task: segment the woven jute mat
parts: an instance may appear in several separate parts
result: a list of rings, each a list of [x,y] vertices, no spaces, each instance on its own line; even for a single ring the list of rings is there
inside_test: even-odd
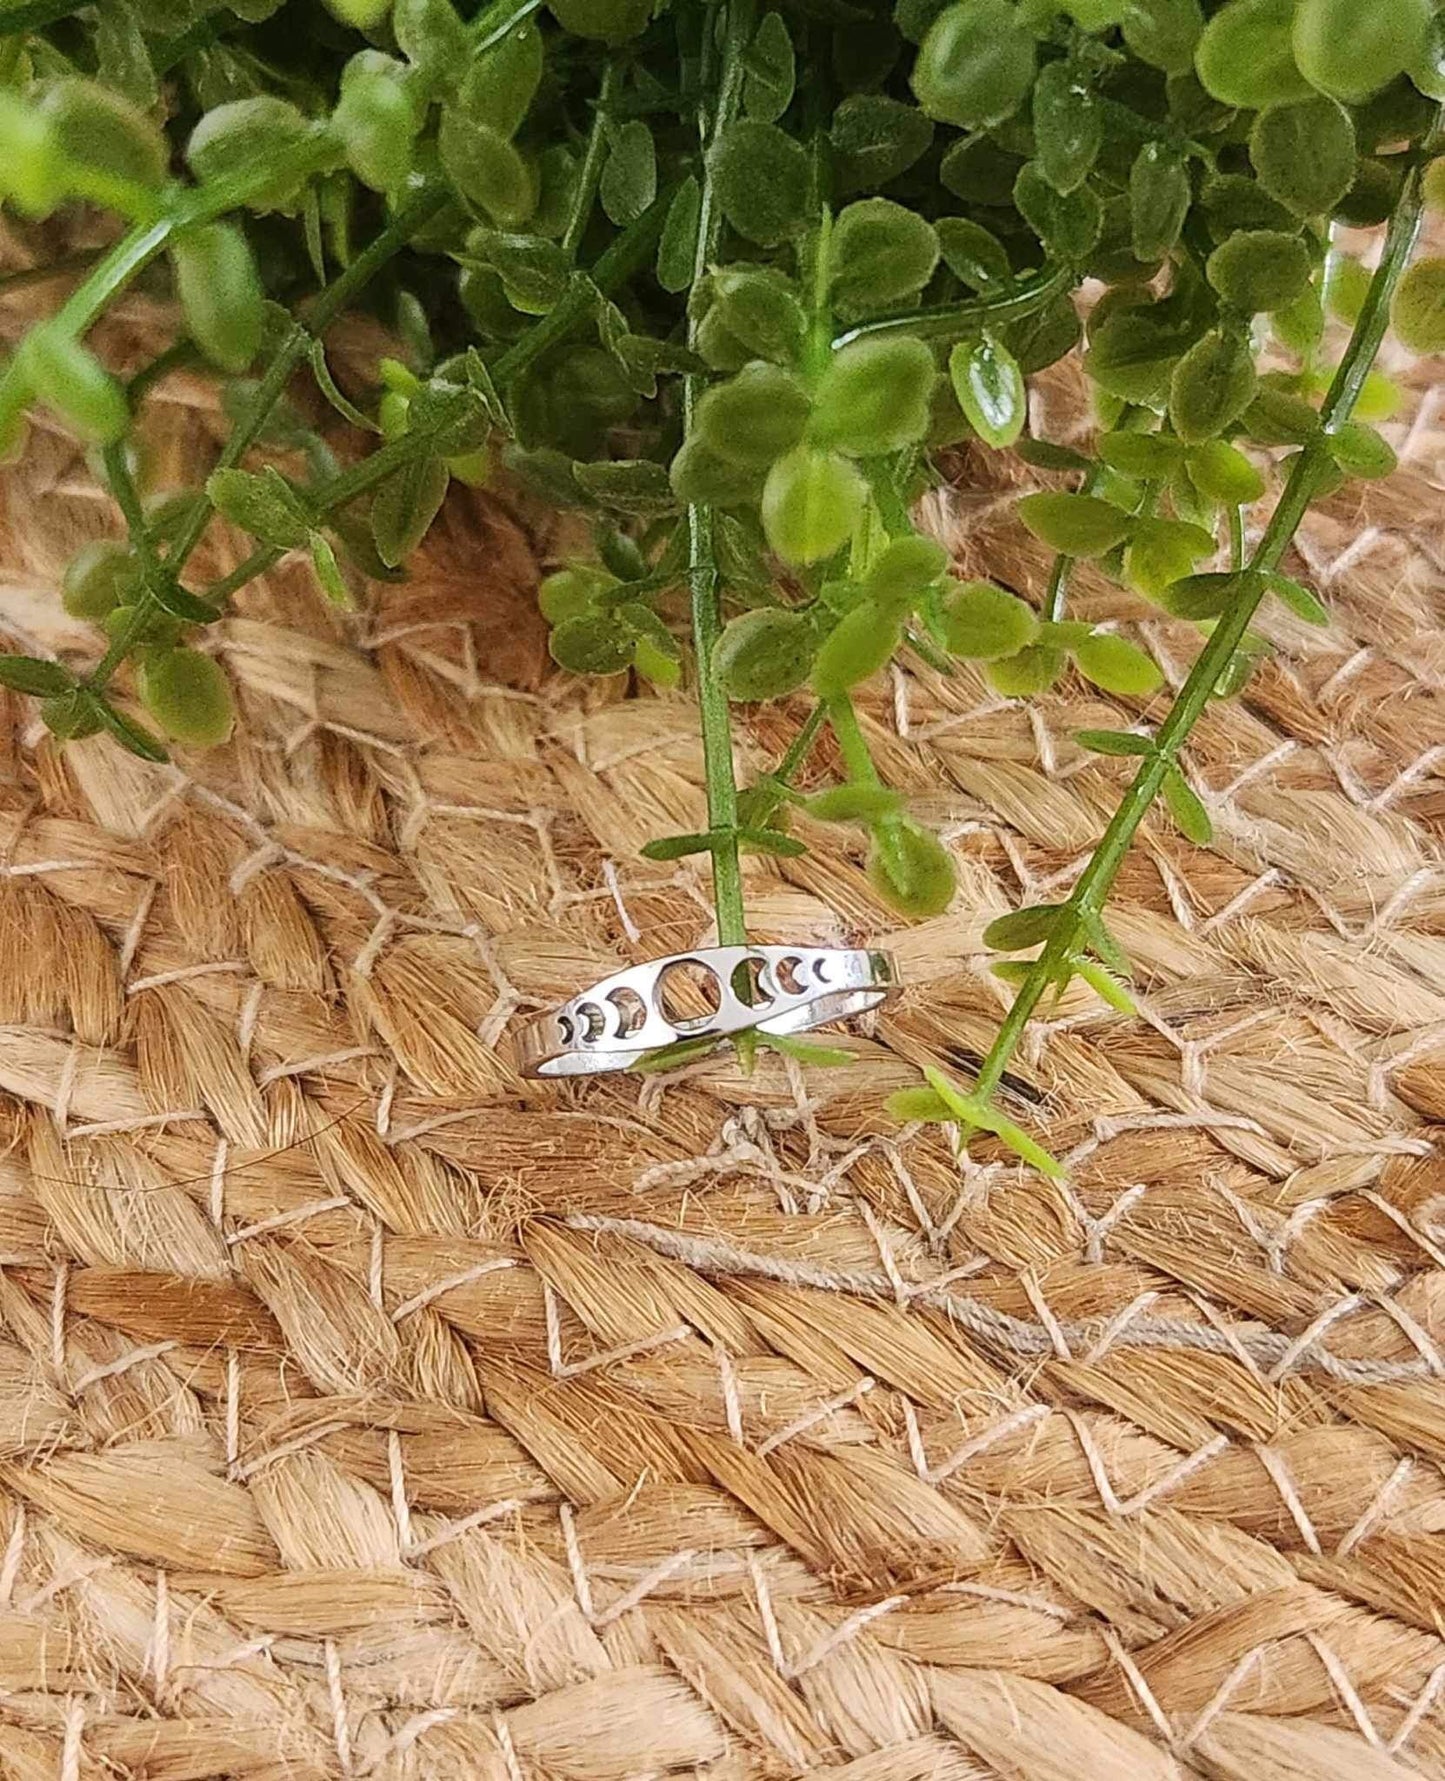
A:
[[[501,1042],[508,1025],[623,964],[705,941],[709,898],[697,868],[640,863],[645,839],[703,824],[698,740],[687,698],[577,685],[549,671],[532,589],[569,543],[513,495],[455,496],[411,579],[348,620],[322,606],[304,564],[283,564],[215,634],[245,712],[233,746],[153,768],[99,739],[58,751],[12,700],[0,736],[0,1772],[23,1781],[109,1776],[584,1781],[822,1775],[849,1781],[1362,1781],[1445,1772],[1445,1189],[1431,1121],[1445,1115],[1445,611],[1436,401],[1419,389],[1392,430],[1406,464],[1392,482],[1339,495],[1305,527],[1302,563],[1332,602],[1328,631],[1268,616],[1278,651],[1239,701],[1211,709],[1189,758],[1218,834],[1207,852],[1154,823],[1124,870],[1111,921],[1136,965],[1139,1019],[1073,994],[1017,1058],[1007,1105],[1067,1162],[1061,1183],[886,1120],[881,1099],[934,1059],[966,1078],[1004,1006],[980,939],[992,916],[1065,888],[1120,792],[1125,764],[1083,755],[1072,732],[1144,718],[1073,683],[1029,708],[914,664],[864,702],[883,772],[952,837],[962,888],[946,917],[899,929],[867,891],[850,831],[806,827],[809,857],[747,866],[757,938],[891,945],[909,988],[832,1069],[708,1062],[670,1078],[538,1087],[515,1078]],[[67,555],[115,522],[75,446],[41,421],[2,483],[0,621],[12,646],[78,647],[54,594]],[[1040,570],[979,461],[930,513],[965,565],[1036,585]],[[151,466],[159,487],[196,474],[222,427],[206,382],[177,375],[157,395]],[[1077,609],[1139,628],[1177,679],[1194,635],[1083,573]],[[739,741],[749,769],[775,758],[799,714],[761,710]],[[1040,391],[1056,423],[1078,404],[1066,377]],[[109,336],[119,363],[142,350],[134,315]]]

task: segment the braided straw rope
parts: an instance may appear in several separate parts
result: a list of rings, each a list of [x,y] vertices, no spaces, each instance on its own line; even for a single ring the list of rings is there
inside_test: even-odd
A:
[[[549,673],[530,588],[569,541],[508,497],[454,501],[411,580],[350,625],[322,608],[303,565],[284,562],[216,633],[246,715],[232,747],[158,769],[94,740],[57,753],[10,700],[0,734],[0,1772],[24,1781],[90,1778],[561,1781],[825,1776],[837,1781],[1362,1781],[1445,1772],[1445,1193],[1431,1121],[1445,1116],[1445,645],[1437,402],[1427,389],[1392,429],[1407,465],[1390,485],[1350,489],[1309,520],[1301,552],[1336,614],[1327,632],[1270,614],[1280,648],[1242,701],[1211,710],[1189,759],[1219,838],[1202,852],[1157,822],[1126,868],[1112,921],[1136,963],[1142,1019],[1073,994],[1016,1062],[1009,1103],[1068,1163],[1059,1184],[885,1121],[880,1099],[933,1057],[967,1071],[1000,1015],[980,936],[991,916],[1066,886],[1119,790],[1121,763],[1084,757],[1071,732],[1143,718],[1071,683],[1031,711],[916,666],[863,703],[885,773],[951,834],[963,886],[949,915],[896,932],[830,829],[806,859],[748,864],[758,938],[893,948],[912,987],[850,1045],[855,1063],[803,1076],[773,1055],[750,1081],[719,1060],[666,1079],[523,1085],[497,1044],[507,1025],[621,965],[709,937],[698,869],[638,862],[641,841],[702,824],[698,744],[686,700],[564,683]],[[59,566],[112,520],[74,446],[41,422],[2,486],[4,635],[26,649],[78,644],[54,599]],[[935,518],[964,564],[1022,582],[1040,569],[975,463]],[[220,427],[206,383],[176,376],[157,399],[156,475],[177,482]],[[1176,673],[1190,634],[1083,572],[1078,609],[1140,629]],[[745,743],[753,767],[777,755],[788,726],[763,709]],[[109,335],[117,362],[137,363],[147,322],[136,308]],[[1079,393],[1058,376],[1036,398],[1067,415]]]

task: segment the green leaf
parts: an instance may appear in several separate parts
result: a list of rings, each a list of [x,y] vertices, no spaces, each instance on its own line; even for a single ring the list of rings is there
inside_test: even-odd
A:
[[[954,585],[939,608],[936,627],[939,636],[951,653],[967,659],[994,661],[1017,655],[1037,638],[1040,623],[1034,610],[1018,597],[989,582],[973,581]]]
[[[1252,345],[1245,333],[1215,329],[1206,334],[1177,364],[1170,380],[1169,417],[1176,433],[1187,445],[1197,445],[1221,433],[1242,415],[1254,397],[1257,383]]]
[[[1137,1006],[1125,989],[1109,971],[1087,959],[1075,956],[1070,962],[1073,972],[1087,983],[1102,1000],[1119,1012],[1132,1017],[1138,1014]]]
[[[926,437],[930,422],[932,389],[936,373],[932,355],[923,341],[909,335],[860,340],[833,354],[814,392],[811,437],[819,444],[858,458],[895,451]]]
[[[311,533],[309,543],[312,566],[323,595],[333,605],[348,609],[356,605],[342,572],[334,548],[325,534],[318,530]]]
[[[882,93],[850,93],[836,108],[829,131],[836,180],[843,191],[876,190],[907,171],[928,151],[934,136],[933,122],[919,110]]]
[[[1122,696],[1147,697],[1157,691],[1165,682],[1157,665],[1147,653],[1123,637],[1111,633],[1099,632],[1079,643],[1073,652],[1076,665],[1084,677],[1103,690]]]
[[[1074,192],[1091,172],[1103,141],[1103,114],[1081,64],[1063,60],[1047,64],[1039,73],[1033,89],[1032,104],[1036,162],[1045,179],[1061,194]]]
[[[700,436],[695,435],[685,441],[670,465],[669,478],[674,494],[682,504],[724,508],[756,503],[762,492],[760,469],[724,457]]]
[[[234,469],[216,470],[207,481],[206,492],[212,504],[227,520],[256,537],[261,543],[284,551],[306,543],[312,526],[305,505],[279,471],[269,465],[257,473]]]
[[[777,363],[794,364],[800,356],[807,330],[807,316],[791,283],[781,273],[769,268],[738,267],[722,269],[712,279],[713,306],[707,319],[717,317],[730,334],[744,347],[744,357],[758,357]]]
[[[615,613],[567,617],[550,632],[549,651],[558,664],[572,672],[592,676],[605,676],[620,672],[631,664],[634,651],[634,635]]]
[[[1020,951],[1045,943],[1052,932],[1063,905],[1057,904],[1040,904],[1020,908],[994,920],[986,926],[983,936],[984,945],[996,951]]]
[[[1016,511],[1024,526],[1051,549],[1066,556],[1087,558],[1101,556],[1125,539],[1133,528],[1130,517],[1099,497],[1072,493],[1038,493],[1018,500]]]
[[[373,51],[365,51],[352,58],[343,71],[340,98],[332,117],[332,125],[344,148],[349,167],[362,183],[383,194],[400,188],[413,170],[415,139],[421,121],[404,65]]]
[[[791,1058],[803,1065],[815,1068],[844,1068],[856,1061],[854,1053],[840,1047],[830,1047],[784,1035],[761,1032],[757,1034],[758,1042],[764,1047]]]
[[[734,378],[710,387],[698,405],[694,423],[696,434],[718,455],[730,461],[761,470],[802,441],[812,408],[806,387],[795,373],[766,362],[754,362],[744,367]]]
[[[450,475],[444,462],[436,456],[419,455],[387,478],[378,489],[371,508],[371,530],[379,556],[388,567],[398,567],[423,539],[446,496]]]
[[[1072,472],[1077,471],[1087,472],[1093,467],[1091,459],[1082,453],[1044,439],[1024,438],[1017,443],[1015,450],[1020,460],[1036,468],[1052,471]]]
[[[1125,42],[1141,60],[1174,75],[1183,75],[1191,69],[1195,51],[1204,23],[1199,0],[1131,0],[1123,10],[1121,21]]]
[[[936,16],[923,40],[910,78],[913,90],[925,112],[933,118],[971,130],[983,130],[1002,122],[1018,108],[1034,81],[1037,46],[1018,9],[1005,0],[959,0]]]
[[[1063,649],[1037,642],[1012,656],[988,663],[985,671],[988,681],[1001,696],[1008,698],[1028,697],[1048,690],[1057,680],[1062,672],[1066,658]]]
[[[220,608],[198,597],[177,583],[174,577],[162,569],[149,587],[150,598],[160,611],[184,624],[210,624],[220,617]]]
[[[1308,218],[1330,213],[1349,190],[1356,171],[1356,144],[1350,115],[1335,100],[1320,95],[1295,103],[1273,106],[1259,114],[1249,136],[1250,159],[1265,191],[1295,215]]]
[[[823,699],[835,698],[872,677],[886,665],[899,646],[902,636],[902,620],[895,609],[881,607],[865,599],[844,615],[818,648],[811,675],[814,691]]]
[[[1122,431],[1103,434],[1098,443],[1099,458],[1110,468],[1128,477],[1145,481],[1166,480],[1177,467],[1183,456],[1184,448],[1178,440],[1166,434]]]
[[[924,1076],[929,1085],[949,1108],[956,1123],[990,1132],[1031,1167],[1048,1176],[1061,1177],[1064,1172],[1061,1165],[1024,1132],[995,1109],[974,1097],[961,1095],[936,1066],[924,1066]]]
[[[949,361],[950,377],[962,411],[981,438],[996,449],[1010,446],[1020,437],[1027,417],[1027,394],[1024,379],[1012,354],[993,337],[986,334],[974,342],[961,342],[952,349]]]
[[[1122,978],[1130,975],[1130,964],[1127,956],[1099,914],[1087,909],[1079,910],[1080,925],[1087,945],[1107,968]]]
[[[1030,161],[1020,169],[1014,185],[1014,201],[1018,211],[1049,253],[1056,258],[1071,264],[1082,263],[1099,241],[1103,225],[1103,207],[1092,190],[1085,185],[1065,197],[1053,188],[1035,161]]]
[[[873,309],[916,295],[932,276],[940,255],[939,239],[931,224],[915,212],[886,198],[861,199],[845,207],[835,221],[829,243],[829,279],[835,302],[848,311]]]
[[[983,290],[993,285],[1007,282],[1011,276],[1011,267],[1007,252],[996,236],[984,226],[964,217],[942,217],[934,225],[944,261],[952,273],[973,290]]]
[[[804,856],[808,851],[805,843],[777,829],[767,828],[739,828],[738,835],[743,852],[783,858],[796,858]]]
[[[288,145],[299,145],[309,133],[309,124],[295,105],[269,93],[216,106],[202,116],[187,143],[186,158],[194,177],[203,183],[220,181],[246,170],[264,157],[273,158]],[[295,173],[278,173],[276,180],[249,199],[247,207],[262,212],[290,207],[305,181]]]
[[[657,193],[657,156],[652,132],[645,120],[633,119],[616,129],[599,184],[599,197],[603,210],[611,221],[620,227],[632,223],[648,209]]]
[[[1216,547],[1213,535],[1201,527],[1181,520],[1152,518],[1138,520],[1126,548],[1123,574],[1129,585],[1147,598],[1157,599],[1169,585],[1190,575],[1197,562],[1213,554]]]
[[[850,538],[866,499],[866,483],[851,463],[840,454],[800,446],[774,463],[765,482],[761,505],[762,522],[770,547],[785,562],[797,566],[821,561],[833,555]]]
[[[1304,445],[1320,432],[1320,418],[1314,407],[1300,396],[1265,381],[1243,414],[1243,427],[1250,439],[1263,445]]]
[[[775,608],[761,608],[736,616],[725,626],[713,650],[712,669],[730,698],[743,701],[766,700],[783,696],[806,682],[816,649],[816,635],[810,622],[799,612]]]
[[[1432,18],[1428,0],[1370,0],[1362,6],[1355,0],[1300,0],[1294,19],[1292,44],[1295,60],[1304,77],[1321,91],[1351,104],[1362,100],[1383,88],[1421,55]]]
[[[1176,581],[1162,590],[1158,598],[1167,611],[1179,618],[1198,621],[1216,619],[1227,609],[1240,583],[1240,576],[1232,572],[1215,572],[1189,576]]]
[[[1309,96],[1310,86],[1295,64],[1291,36],[1297,0],[1230,0],[1207,24],[1195,52],[1195,67],[1205,91],[1225,105],[1253,110]]]
[[[684,833],[661,837],[647,843],[639,850],[642,857],[655,862],[669,862],[710,852],[728,831],[710,831],[704,832]]]
[[[102,86],[114,90],[142,113],[146,113],[156,104],[159,94],[159,85],[149,46],[134,9],[123,0],[111,0],[96,9],[94,41],[97,79]]]
[[[1130,230],[1134,257],[1148,263],[1163,258],[1176,244],[1192,199],[1192,189],[1186,165],[1178,152],[1164,143],[1150,142],[1140,149],[1131,167],[1129,189]]]
[[[419,69],[429,85],[440,90],[454,90],[467,68],[470,58],[470,45],[466,28],[450,0],[395,0],[391,13],[392,28],[402,54]]]
[[[112,539],[99,539],[84,545],[66,566],[61,583],[62,606],[71,617],[87,620],[101,620],[118,605],[135,600],[141,577],[140,565],[128,545]]]
[[[459,106],[444,108],[437,142],[443,166],[457,193],[503,227],[516,228],[531,216],[537,202],[538,186],[534,173],[510,139],[486,124],[470,120]]]
[[[1211,255],[1207,264],[1207,278],[1225,303],[1247,314],[1285,309],[1304,295],[1310,284],[1312,265],[1309,249],[1298,236],[1275,231],[1242,231],[1230,236]]]
[[[529,111],[544,72],[544,49],[541,35],[532,19],[527,19],[470,65],[454,102],[472,124],[485,127],[509,139],[515,135]]]
[[[575,36],[616,44],[629,40],[644,30],[652,16],[653,0],[548,0],[549,8],[565,31]]]
[[[1407,269],[1396,288],[1391,307],[1391,322],[1397,338],[1410,352],[1422,355],[1445,352],[1445,257],[1429,256],[1417,260]]]
[[[1213,837],[1212,823],[1204,805],[1177,766],[1170,766],[1164,780],[1161,792],[1169,812],[1182,834],[1197,845],[1208,845]]]
[[[14,691],[38,697],[53,697],[67,693],[73,685],[73,677],[62,665],[56,662],[22,655],[0,654],[0,685]]]
[[[104,727],[127,751],[138,758],[155,763],[165,762],[169,757],[164,744],[146,728],[130,719],[116,709],[104,695],[89,690],[76,695],[84,707],[79,734],[93,733],[89,727],[92,722]]]
[[[956,872],[951,855],[938,836],[903,817],[881,821],[873,830],[866,868],[869,885],[890,908],[911,919],[926,919],[945,913],[956,890]]]
[[[137,662],[136,686],[141,702],[167,736],[193,747],[211,747],[229,740],[235,721],[234,701],[229,681],[215,658],[187,649],[146,649]]]
[[[172,243],[171,254],[182,311],[192,338],[210,360],[232,375],[246,371],[260,349],[264,319],[264,295],[258,271],[245,234],[233,223],[217,222],[181,233]]]
[[[1326,438],[1331,455],[1339,466],[1352,476],[1364,479],[1378,479],[1391,475],[1398,466],[1397,455],[1389,444],[1374,428],[1357,421],[1342,423]]]
[[[1216,438],[1194,448],[1188,457],[1188,474],[1201,495],[1224,506],[1246,506],[1261,498],[1265,491],[1265,479],[1248,457],[1236,447]]]
[[[1294,614],[1305,622],[1319,626],[1327,626],[1330,622],[1330,611],[1313,592],[1294,579],[1277,572],[1271,572],[1266,577],[1268,587]]]
[[[87,441],[101,445],[115,444],[124,436],[130,421],[129,409],[121,387],[90,350],[53,321],[30,328],[17,351],[15,365],[38,397]]]
[[[955,1116],[953,1109],[934,1089],[924,1086],[899,1089],[885,1099],[885,1111],[894,1119],[905,1124],[917,1122],[938,1123],[953,1123]]]
[[[780,13],[770,11],[764,15],[744,57],[743,105],[748,116],[772,123],[781,117],[792,100],[795,81],[795,59],[793,46],[786,22]]]
[[[1075,733],[1075,740],[1081,746],[1095,753],[1112,757],[1144,757],[1154,753],[1155,745],[1153,737],[1130,732],[1101,730],[1083,730]]]
[[[861,783],[850,783],[826,789],[807,798],[805,806],[808,814],[816,820],[831,823],[859,822],[867,824],[901,813],[903,801],[897,792],[880,785]]]
[[[775,247],[801,231],[808,219],[809,159],[803,146],[777,126],[753,117],[733,120],[719,134],[710,153],[710,170],[719,207],[731,226],[746,239],[762,247]]]
[[[63,157],[76,165],[103,173],[110,179],[141,187],[157,187],[165,180],[169,151],[158,129],[145,113],[113,90],[96,82],[78,79],[60,79],[45,89],[40,110],[48,125],[52,143]]]
[[[645,514],[672,509],[677,504],[666,467],[648,459],[627,459],[577,463],[573,471],[578,485],[600,505],[620,513]]]
[[[670,203],[659,244],[656,269],[659,284],[671,295],[687,290],[693,280],[701,211],[701,186],[694,175],[689,174],[678,187]]]
[[[897,604],[911,610],[926,591],[937,583],[947,566],[947,552],[936,541],[918,534],[911,534],[891,540],[869,567],[864,582],[868,596],[883,605]]]

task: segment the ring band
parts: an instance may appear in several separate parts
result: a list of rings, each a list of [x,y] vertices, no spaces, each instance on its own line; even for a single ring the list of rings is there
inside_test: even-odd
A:
[[[549,1077],[594,1074],[627,1069],[652,1052],[682,1041],[723,1038],[753,1028],[765,1034],[792,1035],[876,1008],[897,985],[897,971],[890,954],[875,950],[776,946],[720,946],[665,957],[619,971],[524,1027],[513,1041],[517,1065],[524,1077]],[[711,1007],[695,1016],[669,1015],[663,1003],[669,975],[686,967],[696,980],[712,979]]]

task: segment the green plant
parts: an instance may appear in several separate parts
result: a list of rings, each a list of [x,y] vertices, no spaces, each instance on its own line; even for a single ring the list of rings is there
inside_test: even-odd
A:
[[[230,733],[229,689],[196,642],[238,589],[289,551],[306,551],[328,599],[401,570],[455,478],[482,481],[499,461],[552,500],[595,515],[597,555],[550,576],[540,592],[557,662],[580,674],[634,673],[664,687],[692,675],[705,745],[708,829],[654,842],[653,858],[710,855],[720,939],[746,939],[741,852],[796,853],[789,808],[865,828],[875,890],[906,915],[935,914],[953,893],[949,853],[881,782],[854,713],[852,692],[900,651],[974,661],[1002,695],[1027,698],[1072,670],[1119,697],[1151,698],[1163,677],[1135,643],[1067,614],[1070,566],[1082,557],[1205,632],[1190,676],[1157,726],[1083,737],[1098,753],[1138,759],[1134,781],[1069,898],[994,923],[989,944],[1038,956],[998,964],[1017,995],[969,1096],[932,1077],[895,1111],[989,1130],[1037,1163],[1039,1154],[990,1104],[1023,1028],[1042,999],[1080,975],[1112,1004],[1130,1005],[1103,908],[1122,857],[1157,797],[1191,839],[1208,839],[1208,817],[1182,770],[1182,751],[1206,703],[1241,686],[1264,647],[1249,625],[1266,597],[1317,620],[1324,609],[1280,568],[1308,502],[1345,477],[1387,472],[1391,450],[1357,410],[1390,316],[1413,350],[1445,347],[1445,261],[1409,263],[1426,197],[1439,194],[1445,31],[1429,0],[776,0],[495,0],[472,19],[440,0],[262,0],[30,1],[0,15],[0,196],[23,219],[98,204],[127,225],[0,373],[0,437],[14,442],[28,407],[45,404],[86,440],[127,524],[128,544],[85,552],[65,578],[68,609],[103,626],[108,645],[91,666],[0,656],[0,682],[35,696],[60,737],[108,729],[124,747],[158,758],[166,742],[115,701],[123,668],[151,723],[192,746]],[[939,453],[970,439],[1065,479],[1019,502],[1020,519],[1057,557],[1041,590],[958,582],[909,515]],[[176,363],[211,364],[235,425],[204,485],[157,502],[139,484],[129,436],[150,392]],[[84,344],[89,327],[136,278],[168,281],[183,321],[174,345],[122,387]],[[1030,434],[1027,377],[1077,350],[1093,383],[1099,438],[1082,454]],[[741,791],[734,782],[730,705],[807,690],[815,703],[778,769]],[[403,345],[366,390],[341,391],[326,364],[325,330],[360,303],[383,308]],[[287,400],[302,376],[375,446],[344,467]],[[217,512],[255,539],[244,562],[209,585],[186,580],[191,554]],[[1243,445],[1290,448],[1272,517],[1247,558],[1242,513],[1266,488]],[[825,725],[837,740],[844,782],[806,799],[791,783]],[[1341,223],[1383,231],[1372,276],[1339,243]],[[1351,324],[1338,356],[1326,346],[1330,314]],[[1077,292],[1087,279],[1105,287],[1082,321]]]

